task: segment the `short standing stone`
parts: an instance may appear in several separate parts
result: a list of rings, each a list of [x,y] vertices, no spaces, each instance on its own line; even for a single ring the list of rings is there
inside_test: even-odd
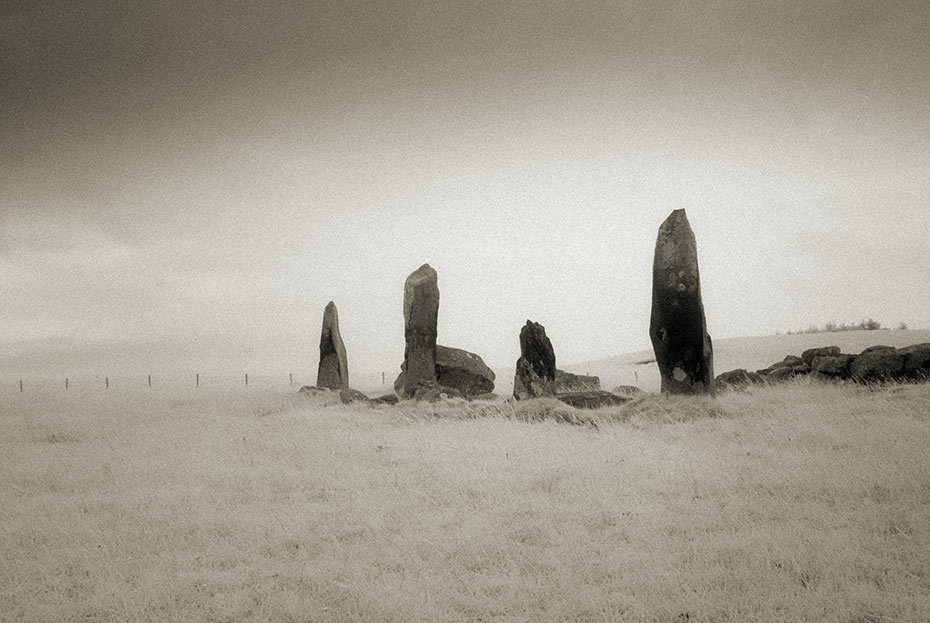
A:
[[[426,263],[407,277],[404,290],[405,348],[404,366],[405,374],[404,385],[400,393],[400,398],[410,398],[419,384],[436,384],[436,344],[439,300],[438,279],[436,271]]]
[[[325,308],[322,325],[320,344],[320,357],[317,380],[317,386],[322,388],[339,389],[348,388],[348,368],[345,348],[340,334],[337,309],[334,302],[330,301]]]
[[[659,228],[655,250],[653,269],[653,292],[650,335],[661,376],[661,388],[663,392],[677,394],[714,394],[713,356],[711,339],[707,332],[701,291],[695,238],[683,208],[672,212]]]
[[[850,363],[850,376],[855,380],[864,382],[888,380],[899,377],[903,373],[905,358],[905,354],[899,353],[896,348],[888,346],[874,346],[866,349]]]
[[[521,329],[520,336],[521,355],[517,361],[514,385],[514,396],[517,400],[528,398],[544,396],[553,396],[555,392],[556,365],[554,351],[550,341],[545,332],[545,328],[540,324],[527,320],[526,325]]]

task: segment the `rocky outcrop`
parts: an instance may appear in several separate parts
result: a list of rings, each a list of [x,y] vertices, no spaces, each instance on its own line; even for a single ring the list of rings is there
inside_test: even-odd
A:
[[[494,372],[487,366],[479,355],[461,349],[437,345],[436,350],[436,380],[439,386],[451,388],[467,397],[471,397],[493,392],[495,377]],[[400,395],[406,379],[405,364],[401,365],[401,372],[394,384],[395,391]]]
[[[904,360],[903,373],[906,378],[915,379],[926,379],[930,378],[930,343],[924,343],[910,346],[899,349],[898,352],[904,356]]]
[[[757,372],[768,382],[775,382],[792,378],[800,375],[811,374],[821,379],[842,380],[852,380],[865,383],[899,380],[930,380],[930,344],[918,344],[898,349],[888,346],[874,346],[867,348],[857,355],[841,353],[839,348],[835,346],[807,349],[800,358],[789,354],[785,359]],[[724,373],[718,380],[726,375],[731,373]]]
[[[317,387],[335,389],[349,388],[347,360],[345,348],[340,334],[337,308],[332,300],[325,307],[322,325],[320,343],[320,357],[318,369]]]
[[[410,398],[419,384],[436,384],[436,345],[439,299],[438,280],[436,270],[425,264],[408,276],[404,290],[405,348],[404,367],[405,375],[404,384],[399,393],[401,398]]]
[[[760,374],[742,369],[731,370],[718,375],[715,379],[715,388],[719,390],[743,387],[755,384],[764,384],[766,379]]]
[[[836,346],[829,346],[827,347],[814,348],[803,351],[801,357],[802,361],[809,366],[811,366],[814,358],[824,356],[837,356],[841,354],[840,348]]]
[[[540,324],[527,320],[526,325],[521,329],[520,336],[521,355],[517,361],[514,385],[514,397],[518,400],[535,397],[552,396],[556,393],[555,377],[556,373],[556,365],[554,351],[550,341],[545,332],[545,328]]]
[[[649,331],[661,377],[662,392],[677,394],[714,394],[713,355],[711,339],[707,332],[700,287],[700,281],[695,238],[684,210],[676,210],[660,225],[656,243],[653,267],[652,313]]]
[[[832,378],[847,379],[850,377],[850,364],[856,357],[855,355],[843,354],[837,354],[835,355],[823,355],[815,356],[811,362],[811,371],[819,375]]]
[[[888,346],[874,346],[866,349],[850,363],[850,377],[857,381],[864,382],[889,380],[900,377],[904,371],[905,355],[899,352],[896,348]]]
[[[578,375],[557,369],[555,377],[556,393],[587,391],[592,390],[600,390],[600,380],[598,376]]]

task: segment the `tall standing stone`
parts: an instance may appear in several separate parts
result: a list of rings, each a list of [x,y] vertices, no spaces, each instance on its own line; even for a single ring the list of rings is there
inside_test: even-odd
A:
[[[404,290],[405,347],[404,368],[405,374],[404,383],[400,393],[400,398],[411,398],[418,385],[436,385],[436,350],[439,296],[437,272],[428,264],[424,264],[406,278]]]
[[[339,329],[337,308],[331,300],[325,308],[322,325],[320,344],[320,359],[316,387],[335,389],[345,389],[349,388],[348,377],[348,368],[345,348]]]
[[[672,212],[659,228],[653,264],[653,293],[650,330],[650,335],[661,376],[661,388],[663,392],[675,394],[714,394],[713,355],[711,339],[707,332],[701,293],[695,237],[683,208]]]
[[[544,328],[541,324],[527,320],[526,325],[521,329],[520,336],[521,355],[517,361],[514,385],[514,397],[519,400],[528,398],[544,396],[553,396],[556,392],[556,364],[554,350]]]

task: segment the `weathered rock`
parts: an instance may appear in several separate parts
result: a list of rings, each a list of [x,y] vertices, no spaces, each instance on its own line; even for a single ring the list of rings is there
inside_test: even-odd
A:
[[[796,376],[808,374],[810,371],[810,367],[802,363],[797,365],[776,367],[763,377],[768,381],[782,381],[793,378]]]
[[[497,394],[492,392],[475,396],[470,399],[473,401],[498,401],[503,400],[503,397]]]
[[[828,347],[812,348],[804,351],[801,356],[802,361],[810,366],[815,357],[824,356],[837,356],[841,354],[840,348],[836,346],[828,346]]]
[[[600,380],[598,376],[578,375],[557,369],[555,377],[556,393],[585,391],[592,390],[600,390]]]
[[[611,392],[622,397],[632,397],[646,393],[640,388],[635,386],[629,385],[622,385],[615,387]]]
[[[520,336],[521,356],[517,359],[514,386],[514,397],[519,400],[533,397],[550,396],[555,394],[555,386],[556,365],[554,351],[550,341],[545,332],[545,327],[528,319],[526,325],[521,329]]]
[[[904,366],[903,370],[904,374],[907,378],[930,378],[930,343],[924,343],[910,346],[898,349],[898,352],[904,356]]]
[[[404,384],[400,393],[401,398],[411,397],[414,389],[418,384],[426,382],[436,382],[436,344],[439,301],[438,278],[436,272],[427,263],[408,276],[404,290],[405,348],[404,367],[405,375]]]
[[[861,382],[865,382],[889,380],[900,377],[903,373],[905,361],[905,354],[899,353],[896,348],[888,346],[874,346],[866,349],[850,363],[850,377]]]
[[[577,408],[593,409],[603,407],[624,404],[631,399],[607,391],[599,390],[587,390],[585,391],[578,391],[559,393],[555,396],[558,400]]]
[[[348,388],[348,368],[345,348],[340,334],[337,308],[332,300],[325,307],[322,325],[320,344],[320,357],[317,380],[317,386],[334,389],[341,389]]]
[[[461,349],[442,346],[437,346],[436,363],[437,382],[442,386],[455,389],[467,396],[473,396],[493,392],[495,375],[479,355]]]
[[[736,388],[754,384],[764,384],[765,380],[763,376],[757,373],[748,371],[744,369],[737,369],[722,373],[715,378],[715,385],[716,389]]]
[[[399,400],[395,393],[389,393],[372,399],[371,400],[372,403],[393,405],[398,404]]]
[[[436,350],[436,378],[439,385],[454,389],[469,397],[492,392],[494,388],[495,373],[487,367],[479,355],[460,349],[437,345]],[[406,376],[404,363],[400,373],[394,383],[395,391],[400,394],[404,385]]]
[[[659,228],[653,264],[653,291],[650,335],[661,377],[662,392],[677,394],[714,394],[713,355],[711,339],[707,332],[701,291],[695,238],[683,208],[672,212]]]
[[[348,404],[360,402],[366,403],[370,403],[369,397],[357,390],[347,388],[340,390],[339,395],[340,401],[344,404]]]
[[[769,375],[773,371],[782,368],[793,368],[797,366],[805,365],[801,358],[793,355],[787,355],[782,361],[771,364],[769,367],[755,371],[756,373],[765,376]]]
[[[825,376],[843,379],[848,379],[850,376],[850,367],[851,363],[856,357],[855,355],[843,354],[837,354],[835,355],[825,355],[815,356],[811,362],[811,369],[814,373]]]
[[[326,388],[322,388],[314,386],[303,386],[297,391],[302,394],[312,395],[316,395],[324,393],[331,393],[332,390]]]

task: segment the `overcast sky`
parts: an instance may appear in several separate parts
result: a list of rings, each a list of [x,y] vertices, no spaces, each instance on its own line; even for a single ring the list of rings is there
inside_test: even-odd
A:
[[[762,334],[872,317],[886,324],[930,327],[930,2],[794,2],[342,2],[40,2],[6,0],[0,11],[0,345],[157,342],[202,348],[202,357],[251,356],[270,366],[304,362],[315,372],[323,307],[335,300],[351,369],[394,370],[403,358],[402,284],[409,273],[428,261],[440,275],[439,343],[475,351],[493,365],[512,365],[519,354],[518,331],[528,318],[546,325],[560,363],[579,362],[647,348],[652,258],[657,228],[672,209],[685,208],[696,235],[708,328],[713,338]]]

